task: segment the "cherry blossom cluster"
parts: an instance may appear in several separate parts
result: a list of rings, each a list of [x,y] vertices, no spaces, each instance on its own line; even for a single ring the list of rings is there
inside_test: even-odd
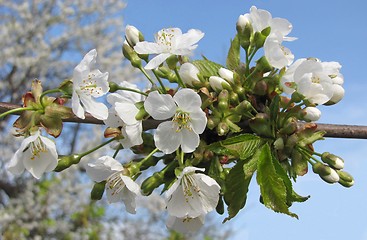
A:
[[[61,83],[57,89],[43,91],[40,81],[33,81],[32,90],[23,96],[23,107],[8,112],[0,116],[20,111],[21,115],[14,124],[19,136],[25,139],[8,165],[9,172],[20,175],[25,169],[38,179],[46,172],[64,170],[86,158],[86,173],[95,183],[91,197],[100,200],[104,192],[109,203],[123,202],[128,213],[136,213],[136,199],[138,195],[148,195],[157,189],[165,193],[168,216],[167,227],[180,232],[197,231],[204,223],[206,214],[215,210],[222,215],[226,205],[228,214],[224,221],[231,219],[245,206],[248,187],[255,172],[261,195],[261,202],[272,210],[296,217],[289,209],[293,202],[302,202],[309,198],[300,196],[293,191],[292,180],[307,173],[309,167],[327,183],[338,183],[348,188],[355,182],[349,173],[343,171],[344,161],[332,153],[319,153],[314,150],[313,143],[323,139],[324,132],[318,131],[316,122],[322,114],[316,106],[336,104],[344,97],[343,76],[340,72],[341,66],[338,62],[324,62],[315,58],[301,58],[295,61],[292,52],[282,44],[297,39],[288,35],[292,29],[291,22],[282,18],[273,18],[269,12],[252,6],[249,13],[239,16],[236,26],[237,32],[231,43],[225,66],[207,59],[191,60],[191,55],[204,35],[200,30],[191,29],[185,34],[178,28],[165,28],[156,33],[154,42],[145,41],[142,32],[128,24],[122,49],[124,55],[134,67],[140,70],[150,83],[150,89],[141,90],[136,84],[109,78],[109,74],[96,68],[97,53],[95,49],[88,52],[74,70],[72,78]],[[58,156],[54,141],[42,135],[46,133],[56,138],[62,133],[62,120],[74,116],[85,120],[86,112],[106,125],[104,135],[109,140],[86,152],[67,156]],[[114,156],[104,155],[97,159],[88,159],[87,155],[113,142]],[[130,149],[136,156],[133,160],[120,163],[117,159],[120,149]],[[139,178],[144,170],[148,172],[148,177],[144,179]],[[161,170],[154,172],[149,168],[157,165]],[[51,93],[60,95],[52,98]],[[71,102],[68,108],[68,98]]]

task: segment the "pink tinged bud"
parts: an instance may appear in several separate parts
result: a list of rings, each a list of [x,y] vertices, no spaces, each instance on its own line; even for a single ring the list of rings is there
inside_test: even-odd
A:
[[[200,82],[199,78],[198,77],[199,71],[197,67],[191,63],[187,62],[187,63],[182,64],[179,71],[179,74],[183,82],[188,85],[192,86],[194,82]]]
[[[231,83],[233,83],[233,72],[225,68],[220,68],[218,71],[218,72],[220,76],[221,77]]]
[[[137,44],[136,43],[140,42],[139,37],[140,32],[139,31],[136,27],[129,25],[127,25],[125,29],[125,37],[130,46],[133,47]]]
[[[213,90],[218,92],[222,90],[223,89],[228,89],[230,90],[231,88],[228,82],[222,78],[217,76],[211,76],[209,79],[209,83]]]
[[[306,107],[306,108],[302,110],[303,118],[304,120],[309,121],[316,121],[320,119],[321,115],[321,111],[315,107]]]

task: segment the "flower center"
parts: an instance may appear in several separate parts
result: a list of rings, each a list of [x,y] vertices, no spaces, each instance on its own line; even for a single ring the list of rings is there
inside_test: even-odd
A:
[[[170,50],[172,46],[172,40],[174,37],[175,36],[174,31],[173,29],[165,29],[161,30],[161,32],[158,36],[158,42],[156,43],[167,46]]]
[[[31,160],[35,160],[36,157],[39,158],[41,153],[43,153],[47,152],[47,149],[45,145],[41,140],[42,139],[38,138],[36,140],[30,143],[30,150],[32,154]]]
[[[192,174],[186,174],[183,178],[182,180],[183,188],[185,199],[186,202],[190,201],[189,200],[189,198],[194,198],[193,196],[195,193],[199,195],[200,191],[201,191],[197,184],[196,185],[195,180],[192,176]]]
[[[122,191],[122,190],[125,186],[125,184],[122,179],[121,176],[123,176],[123,171],[118,171],[109,176],[106,181],[107,181],[106,186],[108,188],[112,190],[113,190],[111,194],[112,195],[118,194],[118,193]]]
[[[311,79],[312,83],[316,83],[319,84],[320,82],[320,78],[317,76],[312,76]]]
[[[89,95],[98,95],[102,94],[102,88],[97,86],[97,81],[96,83],[95,76],[97,76],[93,73],[89,73],[87,79],[83,79],[83,80],[80,86],[80,89],[84,94]]]
[[[172,120],[172,121],[176,123],[177,127],[176,132],[180,132],[183,128],[185,128],[191,131],[192,130],[191,125],[191,119],[189,113],[181,111],[182,110],[177,110]]]

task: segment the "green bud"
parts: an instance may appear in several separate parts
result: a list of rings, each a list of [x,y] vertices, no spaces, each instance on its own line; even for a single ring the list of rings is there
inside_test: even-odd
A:
[[[213,116],[209,116],[207,122],[207,127],[212,130],[213,129],[219,124],[220,120],[220,118]]]
[[[171,56],[167,58],[166,62],[169,68],[173,70],[176,69],[177,65],[178,59],[176,55],[171,55]]]
[[[238,94],[234,92],[230,92],[229,99],[230,103],[234,105],[237,105],[239,102],[239,98]]]
[[[227,134],[229,132],[229,128],[228,124],[224,122],[220,122],[217,127],[217,132],[219,136],[223,136]]]
[[[327,164],[335,169],[337,169],[339,170],[344,168],[344,160],[341,158],[335,155],[328,152],[324,152],[321,157],[321,159],[324,163],[328,163]]]
[[[128,45],[130,44],[124,43],[122,49],[123,54],[125,57],[125,58],[129,60],[132,66],[137,68],[141,68],[141,60],[140,58],[134,50]]]
[[[263,136],[272,137],[273,135],[272,133],[268,115],[264,113],[258,113],[254,118],[250,119],[249,124],[250,127],[253,132],[259,135]]]
[[[143,182],[141,186],[142,192],[145,195],[150,195],[153,191],[155,189],[164,183],[164,172],[156,172],[150,177],[149,177],[145,180]]]
[[[224,112],[228,111],[229,107],[229,92],[226,90],[224,89],[219,93],[218,98],[218,107],[220,111]]]
[[[94,200],[100,200],[102,197],[105,189],[106,181],[101,181],[103,182],[95,183],[91,192],[91,199]]]
[[[69,95],[72,95],[73,89],[73,84],[72,80],[68,79],[64,81],[59,85],[59,87],[58,88]]]
[[[354,185],[354,178],[348,173],[344,171],[338,170],[337,171],[337,172],[340,178],[339,180],[339,184],[340,184],[345,187],[350,187]]]
[[[323,164],[319,162],[318,162],[313,165],[313,171],[319,175],[325,182],[333,184],[331,183],[334,183],[339,182],[340,178],[337,172],[333,169],[328,166]]]
[[[251,113],[252,109],[252,104],[247,100],[243,100],[242,102],[235,107],[234,111],[239,114],[247,116]]]
[[[275,149],[278,150],[283,150],[284,148],[284,142],[283,138],[280,137],[276,139],[273,144]]]
[[[72,154],[74,155],[63,156],[60,158],[59,158],[57,167],[53,170],[56,172],[60,172],[70,167],[71,165],[79,163],[82,157],[81,156],[77,154]]]
[[[109,92],[111,92],[112,93],[117,91],[118,89],[119,91],[119,85],[114,82],[109,82],[109,89],[110,87]]]
[[[264,73],[271,71],[273,68],[269,63],[265,56],[262,56],[261,58],[256,61],[256,70],[257,70]]]
[[[263,80],[259,81],[255,84],[255,86],[253,90],[254,94],[261,96],[263,96],[267,94],[268,88],[268,84]]]
[[[288,118],[285,123],[283,127],[281,128],[280,132],[285,134],[290,135],[296,132],[298,128],[297,121],[297,119],[292,117],[290,118]]]

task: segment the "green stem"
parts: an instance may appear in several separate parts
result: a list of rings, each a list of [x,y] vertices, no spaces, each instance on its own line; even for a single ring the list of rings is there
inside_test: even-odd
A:
[[[115,152],[112,158],[114,158],[115,159],[121,148],[119,147],[118,147]]]
[[[181,150],[179,154],[179,160],[178,158],[179,162],[179,166],[184,166],[184,152]]]
[[[148,96],[148,94],[144,92],[140,91],[136,89],[129,88],[118,86],[117,89],[120,90],[124,90],[133,92],[146,96]]]
[[[157,74],[155,70],[153,69],[152,71],[159,83],[162,89],[162,91],[165,95],[167,93],[166,89],[163,83],[160,78]]]
[[[182,80],[176,67],[174,70],[174,71],[177,77],[178,83],[181,87],[186,88],[186,86]]]
[[[83,153],[79,154],[80,155],[80,159],[81,158],[99,149],[117,139],[115,138],[113,138],[99,145],[94,148],[87,151]]]
[[[156,84],[154,82],[142,66],[140,66],[139,69],[145,76],[150,82],[152,85],[152,86],[156,86]],[[159,93],[162,93],[162,90],[158,88]]]
[[[137,165],[140,169],[140,166],[146,162],[148,160],[158,151],[160,150],[157,148],[156,148],[151,152],[143,159],[137,163]]]
[[[11,114],[23,111],[32,110],[37,110],[32,107],[20,107],[22,108],[18,108],[7,111],[1,114],[0,115],[0,119],[10,114]]]
[[[64,93],[64,91],[60,89],[49,89],[51,90],[44,91],[40,96],[40,102],[43,107],[44,107],[43,99],[45,95],[53,93],[60,93],[58,92]]]

